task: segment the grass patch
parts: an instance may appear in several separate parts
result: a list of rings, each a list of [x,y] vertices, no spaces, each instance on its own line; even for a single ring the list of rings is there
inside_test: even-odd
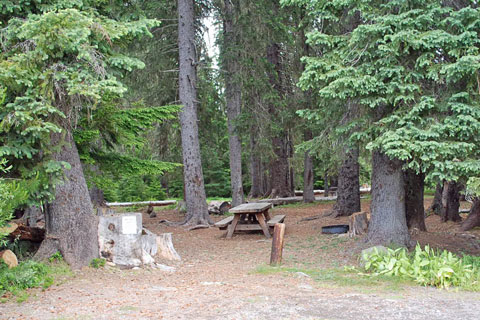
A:
[[[368,289],[375,288],[375,290],[397,291],[401,290],[406,286],[412,285],[414,283],[406,279],[384,276],[373,277],[369,275],[360,274],[351,270],[345,270],[340,268],[320,269],[310,269],[286,267],[273,267],[266,265],[262,265],[255,268],[255,273],[267,275],[278,274],[283,274],[289,276],[294,276],[300,272],[307,275],[315,281],[324,283],[340,287],[352,287],[363,290]]]
[[[2,302],[7,302],[9,298],[16,297],[18,303],[26,300],[29,296],[26,289],[33,288],[39,288],[46,289],[56,282],[56,280],[63,278],[72,276],[73,274],[68,265],[64,261],[42,263],[29,260],[20,263],[18,266],[10,269],[4,263],[0,264],[0,295],[2,298]]]
[[[308,203],[300,202],[296,202],[298,203],[293,203],[282,205],[275,205],[275,209],[276,207],[287,208],[297,208],[299,209],[304,208],[308,208],[317,206],[320,204],[317,202]],[[324,203],[328,203],[328,201],[321,201]]]

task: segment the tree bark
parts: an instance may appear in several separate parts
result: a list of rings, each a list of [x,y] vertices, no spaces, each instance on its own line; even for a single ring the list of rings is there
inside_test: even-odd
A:
[[[463,186],[459,183],[452,181],[448,182],[444,182],[444,185],[442,195],[442,205],[441,218],[443,222],[452,221],[457,222],[462,220],[459,214],[460,200],[460,192]]]
[[[465,231],[467,231],[479,226],[480,226],[480,199],[476,198],[473,203],[469,214],[467,218],[462,224],[460,228],[460,230]]]
[[[409,229],[415,228],[422,231],[426,231],[425,219],[424,200],[424,183],[425,175],[422,173],[417,174],[414,170],[409,169],[404,172],[405,188],[405,199],[406,213],[407,225]]]
[[[304,175],[303,198],[304,203],[310,203],[315,201],[314,188],[314,182],[313,161],[312,156],[307,152],[305,152],[304,157]],[[304,134],[305,141],[311,140],[313,137],[311,130],[306,130]]]
[[[291,183],[290,168],[288,159],[290,154],[289,149],[288,133],[283,128],[280,132],[274,132],[271,140],[274,156],[269,165],[270,181],[270,189],[268,193],[271,198],[280,197],[289,197],[294,195],[291,189]],[[277,92],[280,98],[284,96],[281,79],[282,79],[281,71],[280,48],[279,44],[275,43],[271,43],[267,48],[267,60],[271,65],[272,69],[269,73],[269,80],[271,85]],[[273,118],[278,114],[277,107],[274,103],[269,103],[269,112]]]
[[[95,216],[84,176],[77,149],[70,130],[64,128],[65,139],[62,133],[52,133],[51,142],[52,148],[60,148],[53,155],[54,160],[70,163],[71,169],[64,169],[64,181],[55,187],[55,199],[45,206],[45,220],[46,236],[35,256],[38,259],[44,259],[59,251],[70,266],[75,269],[88,265],[92,259],[97,258],[99,253],[98,234],[98,222]]]
[[[241,112],[241,97],[240,82],[234,77],[238,77],[239,67],[239,56],[235,48],[237,45],[234,19],[235,15],[234,7],[231,0],[224,0],[224,18],[223,22],[224,30],[224,44],[223,49],[226,51],[223,53],[225,74],[225,90],[227,110],[229,141],[230,171],[232,194],[232,207],[238,206],[244,202],[243,183],[242,184],[241,141],[238,133],[237,122]]]
[[[262,186],[263,178],[262,176],[263,174],[260,154],[257,151],[255,135],[254,131],[252,128],[250,138],[250,169],[251,183],[251,187],[249,195],[250,198],[258,198],[264,195],[264,190]]]
[[[359,162],[358,164],[359,151],[358,146],[354,148],[348,149],[344,152],[344,160],[341,167],[340,167],[338,179],[337,200],[334,208],[335,216],[349,216],[354,213],[361,211],[360,194],[359,171]]]
[[[402,169],[402,163],[397,160],[391,160],[384,154],[378,151],[374,151],[372,165],[372,189],[371,218],[369,226],[367,238],[370,243],[387,245],[392,244],[403,246],[409,246],[410,242],[410,237],[407,226],[405,208],[405,193]]]
[[[324,175],[324,196],[327,197],[328,197],[330,192],[329,187],[330,189],[329,182],[329,177],[328,172],[325,172]]]
[[[180,114],[180,118],[182,145],[183,165],[186,207],[187,211],[184,224],[191,225],[209,224],[212,222],[208,214],[201,159],[198,133],[197,98],[196,83],[197,79],[196,70],[195,34],[194,23],[194,0],[178,0],[178,17],[179,73],[179,93],[183,108]]]
[[[435,214],[437,215],[441,215],[442,209],[442,199],[443,187],[443,183],[437,183],[433,202],[429,210],[430,211]]]

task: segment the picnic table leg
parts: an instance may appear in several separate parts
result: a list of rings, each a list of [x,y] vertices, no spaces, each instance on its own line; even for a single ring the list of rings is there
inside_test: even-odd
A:
[[[226,237],[227,239],[232,238],[234,231],[237,225],[240,218],[240,216],[239,214],[235,214],[234,218],[232,222],[228,227],[228,229]]]
[[[266,211],[264,213],[266,221],[268,222],[271,218],[269,211],[269,209],[266,209]]]
[[[270,238],[271,237],[268,226],[267,225],[265,221],[264,214],[262,213],[256,213],[256,217],[263,231],[265,236],[268,238]]]

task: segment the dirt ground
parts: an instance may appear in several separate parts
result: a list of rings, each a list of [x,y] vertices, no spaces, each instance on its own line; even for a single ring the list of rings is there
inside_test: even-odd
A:
[[[158,222],[163,219],[182,220],[178,212],[165,210],[158,211],[158,216],[152,219],[144,214],[144,227],[156,233],[172,232],[175,247],[183,260],[179,262],[162,262],[176,268],[176,272],[167,272],[156,269],[123,270],[108,266],[102,269],[84,268],[63,284],[53,286],[46,290],[31,290],[31,297],[24,303],[8,302],[0,305],[0,319],[290,319],[479,319],[480,293],[439,290],[397,282],[364,279],[354,274],[349,276],[342,272],[344,265],[356,265],[359,251],[366,246],[362,238],[320,234],[323,225],[347,223],[347,219],[322,218],[310,221],[301,221],[302,218],[318,215],[331,209],[333,203],[319,203],[312,205],[274,208],[273,214],[286,214],[286,234],[283,266],[280,270],[267,267],[272,243],[260,233],[236,234],[229,240],[225,239],[225,232],[215,228],[187,231],[182,228],[168,227]],[[414,231],[413,238],[424,244],[429,242],[435,247],[480,255],[480,230],[459,234],[457,224],[441,223],[436,215],[427,218],[428,233]],[[368,210],[368,203],[364,201],[362,210]],[[217,221],[223,217],[213,217]]]

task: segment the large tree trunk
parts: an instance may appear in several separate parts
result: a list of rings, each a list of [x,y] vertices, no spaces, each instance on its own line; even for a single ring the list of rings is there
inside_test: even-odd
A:
[[[410,242],[410,237],[407,226],[405,208],[405,194],[403,174],[401,161],[389,159],[386,155],[378,151],[374,151],[372,165],[372,189],[371,218],[368,230],[367,238],[370,243],[387,245],[392,244],[403,246],[409,246]]]
[[[329,177],[328,172],[325,172],[324,175],[324,196],[327,197],[329,196],[330,192]]]
[[[349,216],[354,213],[361,211],[360,194],[359,171],[359,162],[358,164],[359,151],[357,147],[348,149],[344,153],[344,160],[340,168],[339,173],[337,195],[337,201],[334,208],[335,212],[335,216]]]
[[[462,224],[460,230],[465,231],[467,231],[479,226],[480,226],[480,199],[476,198],[474,201],[469,214],[467,218]]]
[[[405,188],[405,199],[406,213],[407,225],[409,229],[415,228],[422,231],[426,231],[425,219],[424,200],[424,182],[425,176],[423,173],[417,174],[414,170],[409,169],[404,172]]]
[[[442,206],[441,217],[443,222],[452,221],[457,222],[462,220],[459,214],[460,200],[460,192],[463,186],[459,183],[452,181],[449,182],[444,182],[442,197]]]
[[[312,156],[307,152],[305,152],[304,157],[304,175],[303,198],[304,203],[310,203],[315,201],[314,188],[314,182],[313,161]],[[305,141],[311,140],[313,137],[311,130],[306,130],[304,134]]]
[[[187,210],[185,224],[192,225],[208,224],[211,223],[207,208],[206,198],[200,152],[198,129],[196,79],[197,81],[196,70],[195,31],[194,26],[194,0],[178,0],[178,34],[179,56],[179,93],[183,108],[180,114],[184,179],[186,208]]]
[[[289,149],[288,133],[283,129],[279,132],[274,132],[271,141],[274,153],[274,157],[271,161],[269,166],[270,180],[270,189],[268,193],[271,198],[280,197],[286,197],[293,196],[293,193],[291,189],[291,183],[290,168],[288,159],[290,154]],[[276,43],[271,43],[267,48],[267,60],[271,65],[272,68],[269,74],[269,80],[274,90],[276,90],[280,98],[284,96],[282,85],[282,76],[281,72],[282,70],[280,56],[280,46]],[[272,116],[274,122],[278,113],[277,107],[272,101],[269,105],[269,112]]]
[[[238,44],[236,40],[234,18],[235,16],[234,7],[231,0],[224,0],[224,18],[223,22],[224,28],[224,44],[223,48],[225,51],[223,54],[224,59],[225,79],[226,84],[225,88],[227,111],[229,140],[230,162],[230,170],[232,193],[232,206],[238,206],[244,202],[243,183],[242,184],[241,141],[237,129],[236,121],[237,121],[241,111],[241,94],[240,85],[238,77],[239,69],[239,56],[235,48]]]
[[[433,203],[432,204],[428,210],[437,215],[441,215],[442,209],[442,201],[443,187],[443,183],[437,183],[435,192],[434,197]]]
[[[255,135],[254,131],[252,128],[250,138],[250,168],[251,184],[251,188],[249,194],[249,198],[258,198],[264,195],[263,183],[263,173],[262,168],[261,157],[257,150]]]
[[[55,199],[45,207],[45,220],[46,236],[36,255],[36,259],[44,259],[59,251],[70,266],[75,269],[88,265],[92,259],[97,258],[99,253],[98,234],[98,222],[95,216],[75,143],[69,130],[64,129],[65,136],[63,140],[63,134],[59,133],[52,134],[51,141],[52,148],[61,148],[53,154],[53,160],[67,162],[71,165],[71,169],[64,169],[64,180],[55,187]]]

